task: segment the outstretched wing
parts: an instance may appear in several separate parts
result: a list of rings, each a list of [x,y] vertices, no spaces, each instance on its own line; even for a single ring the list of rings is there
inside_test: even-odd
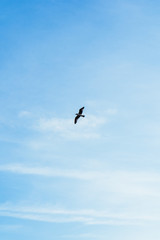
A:
[[[80,110],[79,108],[79,114],[82,114],[83,112],[84,107],[83,106]]]
[[[76,124],[78,119],[80,116],[76,116],[74,120],[75,125]]]

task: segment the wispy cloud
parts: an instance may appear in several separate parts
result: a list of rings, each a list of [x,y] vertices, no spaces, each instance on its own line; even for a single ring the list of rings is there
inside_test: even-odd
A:
[[[39,167],[30,167],[18,164],[15,164],[11,165],[0,165],[0,171],[11,172],[17,174],[37,175],[39,175],[49,177],[58,177],[73,178],[78,179],[87,180],[91,179],[100,174],[101,173],[95,172],[86,172],[73,169],[63,170],[65,169],[58,169],[46,167],[41,168]]]
[[[10,204],[7,203],[0,206],[0,216],[5,216],[23,219],[33,220],[35,221],[54,222],[61,223],[78,222],[89,225],[137,225],[142,224],[153,221],[160,221],[160,216],[151,216],[143,214],[143,215],[138,214],[122,213],[114,213],[103,211],[99,211],[91,209],[82,209],[74,210],[64,209],[60,209],[52,207],[42,207],[21,205],[17,206]]]
[[[71,239],[75,238],[73,239],[82,238],[91,239],[89,238],[93,239],[96,238],[96,239],[100,238],[104,238],[105,237],[99,234],[98,235],[93,233],[83,233],[79,234],[67,234],[60,236],[63,238],[67,238]]]
[[[79,180],[75,183],[74,193],[68,192],[62,187],[62,191],[67,200],[69,194],[71,202],[67,203],[67,206],[72,206],[72,198],[78,201],[82,197],[86,202],[84,206],[80,201],[79,207],[74,209],[69,209],[61,206],[65,206],[65,201],[61,201],[60,206],[61,207],[45,204],[40,205],[24,202],[27,204],[6,204],[0,205],[0,215],[5,216],[23,219],[28,219],[36,221],[55,222],[60,223],[77,222],[89,225],[127,225],[146,224],[149,222],[160,222],[160,214],[159,210],[160,204],[160,195],[159,191],[160,185],[160,176],[156,172],[128,171],[129,170],[123,171],[107,169],[101,169],[94,171],[90,171],[83,169],[65,169],[50,167],[39,167],[14,164],[8,165],[0,165],[0,172],[13,173],[15,174],[41,176],[41,177],[50,178],[48,183],[52,184],[52,178],[54,178],[54,184],[56,184],[55,178],[72,179],[73,181],[68,181],[68,183],[71,188],[74,180]],[[46,188],[45,191],[46,196],[51,190]],[[54,189],[52,193],[54,195]]]
[[[143,171],[138,172],[134,171],[106,170],[105,169],[92,171],[82,169],[76,170],[78,169],[66,169],[50,167],[43,167],[29,166],[17,164],[10,164],[6,165],[0,165],[0,172],[8,172],[17,174],[28,175],[37,175],[47,177],[53,177],[66,178],[84,180],[90,181],[98,191],[107,192],[111,192],[131,196],[155,196],[160,197],[160,194],[158,190],[160,183],[160,177],[158,173],[152,172],[141,172]]]
[[[51,118],[49,119],[45,118],[41,118],[39,121],[38,126],[36,125],[35,129],[42,132],[55,132],[62,136],[66,138],[73,139],[77,139],[84,138],[88,139],[92,138],[96,138],[100,137],[100,133],[98,130],[98,128],[105,124],[107,121],[107,119],[102,117],[92,116],[94,115],[90,115],[86,117],[88,118],[80,119],[78,124],[76,125],[74,125],[73,121],[74,119]]]

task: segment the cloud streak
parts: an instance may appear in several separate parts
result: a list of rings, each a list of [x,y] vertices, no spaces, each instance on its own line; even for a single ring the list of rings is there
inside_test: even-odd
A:
[[[10,204],[4,204],[0,206],[0,216],[4,216],[23,219],[26,219],[34,221],[52,222],[61,223],[79,222],[88,225],[140,225],[149,222],[159,222],[160,220],[160,216],[152,216],[143,214],[139,215],[140,214],[136,215],[135,213],[129,214],[131,213],[114,213],[103,211],[99,211],[91,209],[81,209],[75,210],[63,209],[59,209],[52,207],[42,207],[21,205],[17,206]]]
[[[72,170],[56,169],[47,167],[39,168],[41,167],[30,167],[18,164],[15,164],[11,165],[0,165],[0,171],[3,172],[9,172],[17,174],[32,175],[38,175],[46,177],[59,177],[70,178],[86,180],[92,179],[99,175],[101,173],[95,172],[87,172],[75,170],[74,169]]]
[[[145,196],[156,197],[160,197],[160,193],[159,193],[158,189],[160,185],[160,178],[159,174],[155,173],[147,172],[121,171],[117,170],[109,170],[89,171],[82,169],[76,170],[78,169],[65,169],[49,167],[36,167],[17,164],[10,164],[6,165],[0,165],[0,172],[7,172],[17,174],[26,175],[30,175],[54,178],[64,178],[82,180],[88,181],[88,184],[91,184],[91,189],[93,185],[97,192],[110,192],[118,194],[125,195],[130,197],[137,196],[141,197]]]

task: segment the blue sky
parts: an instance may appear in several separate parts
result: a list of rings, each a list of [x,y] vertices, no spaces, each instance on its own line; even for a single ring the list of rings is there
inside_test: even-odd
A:
[[[108,239],[117,240],[142,240],[159,239],[160,207],[160,112],[159,104],[160,100],[160,71],[159,67],[160,61],[160,5],[159,1],[113,0],[114,1],[96,0],[0,0],[0,43],[1,47],[0,64],[0,213],[0,238],[4,240],[38,239],[79,240],[93,239],[100,240]],[[75,114],[81,106],[85,106],[85,118],[79,120],[78,125],[73,124]]]

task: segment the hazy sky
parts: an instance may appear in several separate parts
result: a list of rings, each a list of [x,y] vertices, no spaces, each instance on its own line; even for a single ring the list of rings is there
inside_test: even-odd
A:
[[[160,223],[160,66],[160,2],[156,0],[33,0],[0,0],[0,44],[1,48],[0,61],[0,239],[5,240],[54,240],[123,240],[160,240],[160,235],[159,227]],[[74,125],[74,115],[81,106],[85,106],[85,118],[81,119]]]

